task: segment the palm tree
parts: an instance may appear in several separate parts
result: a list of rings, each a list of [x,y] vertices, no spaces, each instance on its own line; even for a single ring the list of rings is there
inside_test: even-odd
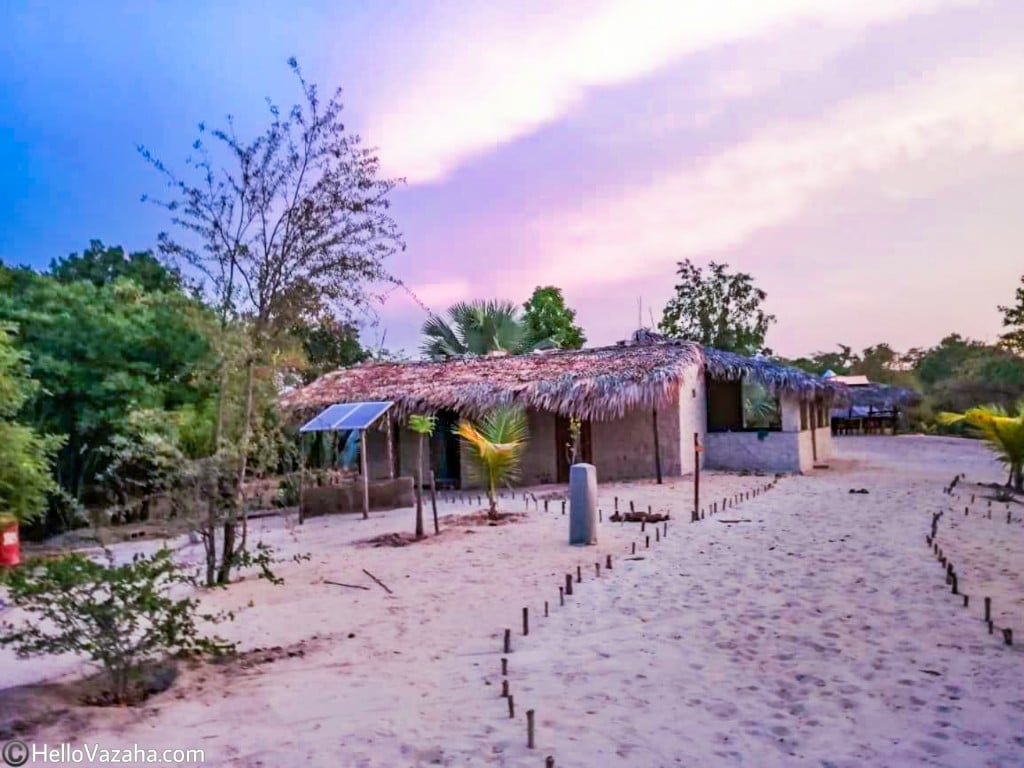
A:
[[[447,310],[448,320],[432,314],[423,325],[422,332],[425,338],[421,346],[423,353],[429,356],[483,355],[493,352],[505,352],[509,354],[523,354],[538,349],[555,347],[554,343],[549,339],[534,341],[530,339],[529,329],[516,304],[506,301],[458,302]]]
[[[489,517],[494,520],[497,516],[497,485],[516,479],[519,475],[521,458],[528,438],[526,416],[522,409],[502,405],[487,415],[476,425],[464,420],[459,423],[455,431],[469,448],[474,479],[486,482],[489,502]]]
[[[1007,485],[1018,492],[1024,492],[1024,399],[1017,404],[1017,413],[1013,416],[1000,406],[995,405],[979,406],[969,409],[963,414],[941,412],[936,419],[943,424],[965,423],[979,436],[987,441],[1000,460],[1009,467],[1009,475]]]
[[[433,433],[436,422],[435,415],[411,415],[409,419],[409,428],[419,436],[419,449],[417,467],[416,500],[416,512],[415,535],[418,540],[424,536],[422,495],[423,481],[423,462],[425,438]]]

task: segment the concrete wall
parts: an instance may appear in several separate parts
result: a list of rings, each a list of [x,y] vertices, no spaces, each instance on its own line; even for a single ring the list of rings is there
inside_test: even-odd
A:
[[[520,485],[530,485],[554,483],[557,479],[557,450],[565,450],[556,444],[556,417],[553,413],[527,410],[529,441],[522,460]]]
[[[708,433],[705,437],[705,466],[710,469],[731,470],[759,470],[769,472],[801,472],[801,439],[806,435],[808,456],[810,450],[809,433],[767,431],[762,433],[754,432],[722,432]]]
[[[800,456],[800,472],[810,471],[815,463],[821,463],[829,460],[833,456],[831,433],[831,428],[818,428],[813,431],[814,437],[812,442],[811,429],[799,433],[800,440],[799,444]]]
[[[620,419],[602,422],[592,422],[592,450],[594,463],[597,468],[598,482],[656,477],[652,410],[644,408],[629,411]],[[680,431],[681,409],[676,401],[658,410],[658,424],[661,464],[663,477],[678,476],[683,473],[681,446],[684,439]],[[692,455],[692,430],[688,437]]]
[[[799,399],[792,395],[782,395],[780,401],[782,431],[762,433],[754,432],[732,432],[710,433],[705,437],[706,453],[706,466],[712,469],[803,473],[813,469],[813,465],[829,459],[832,455],[831,429],[827,427],[814,428],[813,443],[811,429],[801,430],[801,404]],[[815,425],[817,415],[812,406],[808,406],[808,425]]]
[[[707,399],[706,384],[702,369],[698,369],[694,380],[686,382],[680,389],[678,404],[679,408],[680,474],[690,474],[695,471],[693,434],[698,433],[703,444],[707,426]],[[706,458],[702,452],[701,457],[701,466],[705,466]]]

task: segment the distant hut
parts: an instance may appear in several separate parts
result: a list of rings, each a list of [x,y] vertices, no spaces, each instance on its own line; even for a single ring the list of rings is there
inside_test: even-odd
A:
[[[831,415],[832,434],[882,434],[887,430],[895,434],[908,410],[921,402],[922,396],[915,390],[878,383],[870,382],[867,376],[861,375],[841,376],[827,370],[822,379],[845,385],[848,390],[848,402],[841,407],[833,408]]]

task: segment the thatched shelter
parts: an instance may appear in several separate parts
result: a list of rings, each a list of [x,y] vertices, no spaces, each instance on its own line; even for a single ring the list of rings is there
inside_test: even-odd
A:
[[[842,407],[833,408],[831,412],[832,432],[839,434],[847,434],[853,432],[884,432],[887,428],[895,433],[907,411],[921,402],[923,396],[915,390],[877,383],[868,382],[864,376],[864,382],[847,386],[848,395],[844,400],[836,404]],[[825,380],[841,379],[843,377],[830,377]]]
[[[284,395],[279,404],[295,421],[333,403],[375,400],[393,401],[396,420],[402,422],[413,413],[434,413],[439,419],[431,450],[435,470],[443,483],[463,484],[461,448],[450,433],[459,418],[476,418],[502,404],[518,405],[527,411],[531,440],[523,468],[523,483],[562,482],[568,476],[569,417],[583,420],[578,458],[595,463],[603,480],[685,474],[697,466],[692,437],[703,439],[708,424],[708,382],[753,381],[797,408],[831,401],[839,390],[837,386],[770,361],[704,349],[692,342],[661,339],[652,334],[612,346],[581,350],[554,350],[518,356],[477,356],[408,363],[372,362],[327,374],[311,384]],[[809,467],[794,443],[759,466],[756,456],[740,468],[798,471]],[[391,467],[370,449],[371,464],[381,473],[397,473],[412,465],[413,440],[402,440],[400,430],[391,436],[397,447]],[[781,430],[799,431],[802,427],[787,416]],[[715,467],[717,458],[709,447],[702,460]],[[772,440],[773,450],[786,440]]]

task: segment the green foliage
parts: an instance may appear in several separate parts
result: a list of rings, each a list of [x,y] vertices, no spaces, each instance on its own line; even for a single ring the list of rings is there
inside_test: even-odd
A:
[[[11,602],[31,616],[18,624],[6,621],[0,628],[0,645],[12,647],[22,657],[70,653],[85,657],[102,666],[111,681],[110,700],[114,703],[130,703],[140,697],[137,687],[144,664],[175,654],[217,654],[234,649],[232,645],[218,638],[204,637],[196,626],[197,619],[214,623],[233,617],[228,614],[202,614],[196,597],[172,597],[182,586],[195,587],[195,580],[174,564],[170,550],[163,548],[151,556],[136,554],[131,562],[115,565],[110,554],[106,566],[78,553],[9,570],[4,577]]]
[[[521,409],[503,405],[492,411],[475,425],[467,421],[460,421],[454,432],[461,437],[468,450],[471,461],[471,476],[475,479],[486,483],[490,505],[489,514],[494,518],[497,514],[497,488],[499,484],[511,482],[519,477],[522,455],[526,447],[528,436],[526,413]]]
[[[166,266],[156,259],[151,251],[137,252],[126,255],[121,246],[105,247],[100,240],[91,240],[90,247],[79,254],[71,254],[67,257],[51,262],[49,273],[61,283],[88,282],[98,287],[112,285],[122,279],[130,280],[147,293],[182,293],[186,287],[180,271]]]
[[[10,515],[21,523],[31,522],[40,517],[46,504],[48,495],[57,490],[51,472],[52,458],[62,443],[61,438],[39,435],[32,429],[13,420],[35,389],[34,383],[26,377],[23,355],[14,349],[10,335],[4,327],[0,326],[0,515]]]
[[[1000,337],[1002,346],[1020,355],[1024,355],[1024,276],[1021,276],[1021,284],[1015,291],[1015,304],[1008,306],[998,306],[999,311],[1003,314],[1003,326],[1009,329]]]
[[[205,371],[213,367],[213,357],[203,326],[210,312],[181,293],[148,293],[132,282],[123,280],[99,286],[83,281],[68,283],[27,270],[0,268],[0,322],[16,327],[16,342],[27,358],[30,376],[41,384],[20,410],[22,421],[44,432],[67,435],[66,442],[57,455],[56,476],[61,486],[76,497],[105,470],[114,436],[120,433],[130,412],[137,410],[173,410],[190,403],[198,404],[211,395],[201,384]]]
[[[986,441],[999,458],[1009,468],[1009,477],[1007,485],[1019,492],[1024,492],[1024,400],[1020,400],[1012,414],[1002,407],[997,405],[977,406],[969,409],[964,413],[940,413],[936,420],[942,424],[966,423],[973,432]]]
[[[695,341],[702,345],[746,355],[752,355],[766,350],[764,344],[767,331],[776,318],[761,309],[767,294],[754,285],[752,276],[744,273],[729,273],[727,264],[710,262],[707,276],[701,267],[687,259],[678,263],[675,293],[666,306],[658,329],[667,336]]]
[[[303,383],[309,383],[327,373],[357,364],[369,358],[369,352],[360,345],[358,329],[351,325],[331,320],[326,320],[313,324],[303,324],[293,330],[293,335],[301,342],[307,362],[302,371]]]
[[[781,414],[777,397],[772,395],[762,386],[745,381],[742,386],[744,426],[754,428],[768,429],[781,427]]]
[[[576,311],[566,306],[561,289],[554,286],[536,287],[530,298],[524,305],[524,318],[529,338],[533,343],[540,343],[549,340],[556,346],[563,349],[579,349],[583,347],[586,337],[581,327],[575,324]]]
[[[109,445],[104,448],[107,466],[97,479],[98,484],[105,488],[119,507],[125,510],[130,506],[147,504],[149,496],[173,488],[186,459],[178,447],[178,431],[174,414],[161,411],[138,410],[129,414],[121,431],[113,436]]]
[[[534,340],[516,305],[507,301],[476,301],[458,303],[449,308],[447,320],[432,314],[424,324],[421,332],[425,337],[420,350],[427,356],[483,355],[494,352],[504,352],[510,354],[523,354],[545,346],[554,346],[550,340]]]
[[[566,444],[566,450],[567,460],[570,466],[577,463],[580,449],[582,426],[582,420],[577,416],[574,415],[569,418],[568,432],[569,438]]]
[[[409,429],[419,435],[429,436],[433,433],[436,426],[436,416],[432,415],[411,415],[408,420]]]

